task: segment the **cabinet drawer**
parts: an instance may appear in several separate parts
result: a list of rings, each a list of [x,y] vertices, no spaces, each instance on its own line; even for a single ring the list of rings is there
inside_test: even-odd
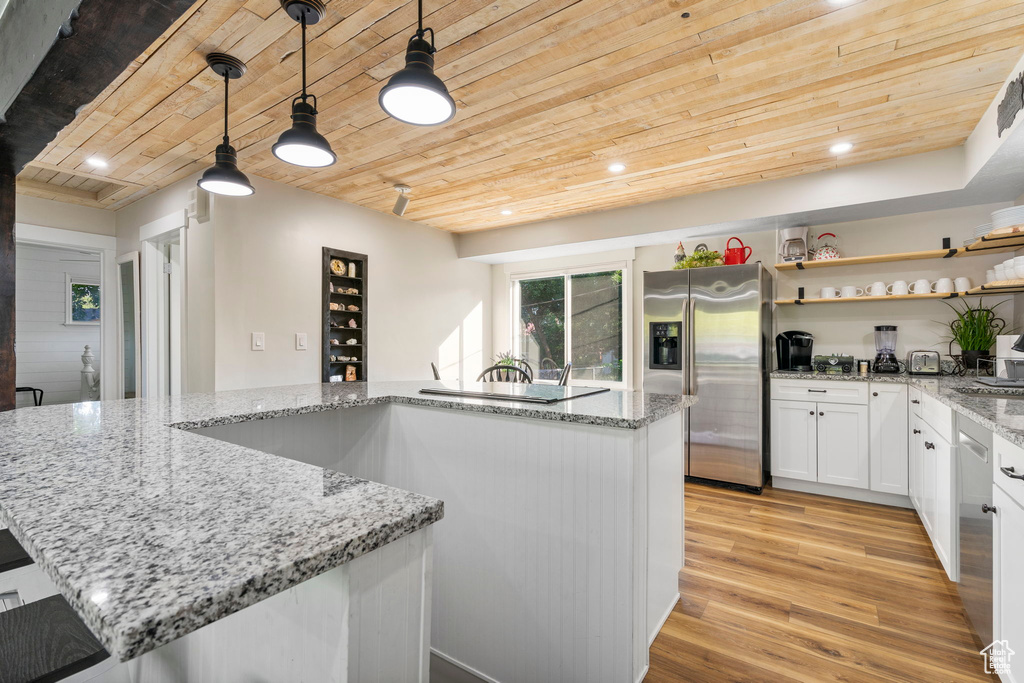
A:
[[[1024,474],[1024,449],[1013,444],[999,434],[993,434],[993,448],[995,456],[994,482],[1019,504],[1024,506],[1024,480],[1012,478],[1002,471],[1002,468],[1013,468],[1012,474]]]
[[[774,380],[770,382],[772,399],[785,400],[814,401],[821,403],[867,404],[868,398],[868,383],[859,381],[825,380]]]
[[[911,413],[920,417],[921,413],[922,397],[923,393],[920,388],[912,386],[908,387],[908,398]]]
[[[952,409],[925,393],[921,392],[921,418],[930,426],[947,442],[952,443],[953,439],[952,431]]]

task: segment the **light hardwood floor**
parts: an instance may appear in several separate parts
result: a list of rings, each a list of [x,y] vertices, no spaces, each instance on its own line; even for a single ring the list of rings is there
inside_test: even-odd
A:
[[[686,484],[686,566],[679,576],[682,598],[652,646],[647,683],[676,682],[898,681],[903,682],[994,681],[982,672],[982,661],[953,583],[947,580],[914,511],[767,488],[762,496]]]

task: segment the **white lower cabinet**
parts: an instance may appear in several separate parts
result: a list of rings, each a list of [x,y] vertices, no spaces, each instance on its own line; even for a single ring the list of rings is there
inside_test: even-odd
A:
[[[817,481],[817,456],[818,448],[817,425],[817,406],[816,402],[780,400],[772,400],[771,405],[771,470],[774,476],[811,481]]]
[[[908,416],[907,385],[892,383],[871,383],[869,400],[870,416],[870,490],[908,496],[908,441],[907,436]]]
[[[1024,473],[1024,450],[997,434],[992,437],[995,457],[993,503],[995,507],[993,537],[993,635],[997,648],[1001,647],[999,641],[1005,641],[1006,645],[1017,653],[1010,660],[1010,672],[1001,674],[1002,683],[1024,683],[1024,590],[1024,505],[1024,481],[1015,477]]]
[[[952,577],[955,573],[953,566],[953,515],[955,511],[952,482],[952,448],[948,441],[929,425],[925,423],[922,438],[922,466],[924,473],[923,492],[925,500],[924,504],[928,520],[925,524],[930,536],[935,551],[947,573]]]
[[[814,380],[773,380],[771,392],[771,470],[773,477],[799,480],[905,496],[908,492],[907,387],[902,383]]]
[[[924,472],[922,460],[923,442],[923,420],[916,414],[912,413],[910,417],[910,434],[908,440],[908,491],[912,504],[920,516],[923,505],[923,491],[924,487],[923,480]]]
[[[1024,542],[1021,531],[1024,527],[1024,508],[996,485],[992,494],[996,512],[994,519],[993,612],[994,619],[993,632],[995,641],[1005,640],[1012,649],[1020,650],[1024,641]],[[1019,655],[1011,658],[1010,674],[1001,676],[1003,683],[1024,682],[1024,658]]]
[[[863,405],[831,404],[819,404],[817,431],[817,482],[865,489],[869,488],[870,479],[869,472],[868,407]]]

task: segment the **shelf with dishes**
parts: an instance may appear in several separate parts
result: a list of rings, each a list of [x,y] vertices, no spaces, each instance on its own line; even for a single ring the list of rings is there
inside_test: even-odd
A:
[[[902,294],[839,296],[831,296],[812,298],[776,299],[773,303],[781,305],[830,304],[864,302],[899,301],[918,301],[932,299],[953,299],[966,296],[997,296],[1024,293],[1024,279],[1017,279],[991,282],[961,291],[912,293]]]
[[[321,382],[354,382],[366,380],[368,369],[368,313],[368,256],[363,254],[325,247],[322,251],[323,280],[322,285],[322,304],[323,308]]]
[[[833,246],[826,247],[829,258],[814,260],[805,257],[810,251],[806,228],[793,228],[780,230],[780,259],[792,255],[803,260],[784,260],[774,265],[777,271],[787,271],[908,261],[913,260],[935,259],[1004,253],[1024,248],[1024,206],[1015,206],[993,212],[992,222],[975,228],[973,240],[963,246],[953,248],[950,238],[943,238],[941,248],[928,250],[861,256],[835,258],[839,251]],[[829,235],[833,237],[832,233],[823,233],[822,237]]]

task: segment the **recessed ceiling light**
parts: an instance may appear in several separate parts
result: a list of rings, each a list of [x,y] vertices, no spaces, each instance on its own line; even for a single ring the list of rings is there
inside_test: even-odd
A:
[[[108,163],[104,160],[95,156],[93,156],[86,159],[86,163],[96,168],[104,168],[108,167]]]
[[[853,149],[853,144],[848,142],[843,142],[832,145],[829,149],[830,153],[837,155],[847,153]]]
[[[507,216],[512,215],[513,212],[511,210],[505,209],[507,210],[502,210],[500,213],[503,215]]]
[[[617,162],[609,165],[608,170],[613,173],[618,173],[623,171],[627,167],[622,163]]]

